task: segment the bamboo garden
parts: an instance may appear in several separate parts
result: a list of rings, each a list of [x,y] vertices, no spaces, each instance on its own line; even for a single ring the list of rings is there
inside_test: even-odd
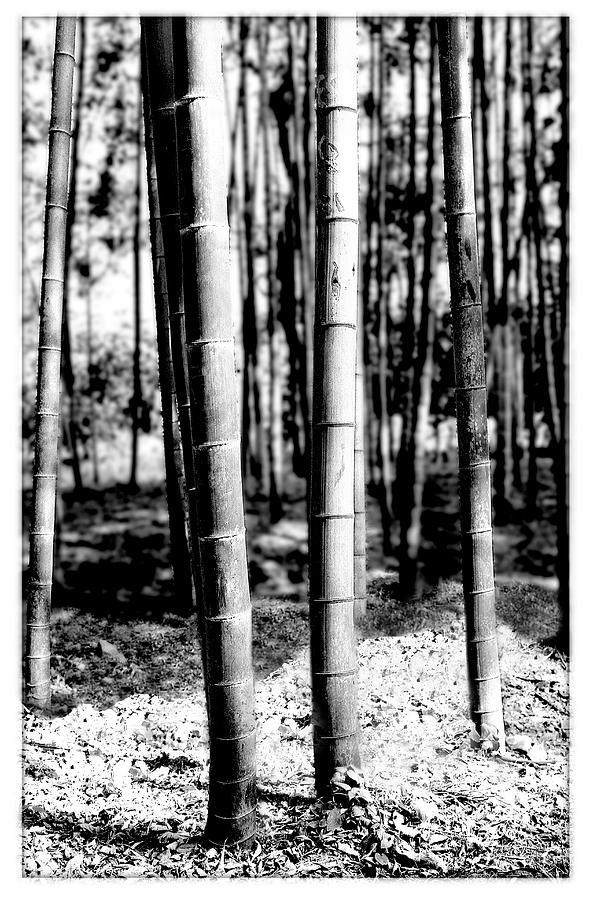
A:
[[[86,849],[72,849],[66,874],[181,875],[505,875],[523,858],[522,875],[567,875],[565,690],[568,643],[568,20],[432,17],[179,18],[55,19],[40,302],[31,291],[38,360],[35,409],[23,435],[33,443],[30,482],[24,630],[24,739],[27,746],[60,746],[71,719],[75,744],[96,715],[104,723],[86,743],[81,766],[95,753],[112,774],[91,796],[126,805],[127,792],[179,778],[154,829],[149,815],[122,840],[143,861],[89,867]],[[462,854],[461,809],[504,791],[529,793],[502,844]],[[524,815],[534,802],[551,823],[540,836],[542,855],[515,856]],[[99,325],[99,293],[107,310],[122,306],[122,258],[129,264],[131,319],[105,339]],[[525,767],[543,766],[552,740],[552,780],[543,791],[526,785]],[[560,691],[541,720],[533,713],[541,695],[521,695],[532,681]],[[24,173],[44,136],[34,139],[24,80]],[[103,743],[134,715],[119,741],[133,740],[119,768]],[[43,864],[27,849],[26,874],[65,874],[52,859]],[[33,19],[24,28],[24,72],[38,51]],[[79,291],[86,299],[86,335],[72,322]],[[491,802],[482,801],[475,823],[492,822]],[[160,474],[148,477],[150,439]],[[546,853],[558,833],[559,846],[546,872]],[[86,687],[96,665],[114,667]],[[171,735],[159,724],[171,704]],[[120,359],[130,331],[130,363]],[[99,547],[101,567],[86,561]]]

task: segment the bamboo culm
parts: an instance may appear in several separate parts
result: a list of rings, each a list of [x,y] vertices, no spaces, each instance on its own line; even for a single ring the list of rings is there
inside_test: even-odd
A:
[[[50,668],[50,624],[57,472],[58,468],[58,439],[60,431],[60,376],[62,314],[66,257],[65,253],[68,198],[76,19],[72,17],[57,17],[56,28],[49,141],[39,338],[36,410],[36,432],[33,471],[33,487],[29,571],[27,591],[25,696],[28,703],[41,708],[49,707],[51,699]]]
[[[166,269],[171,353],[186,484],[189,541],[199,627],[202,634],[202,605],[195,495],[195,478],[192,445],[188,372],[186,353],[186,334],[182,282],[182,269],[174,97],[174,68],[171,18],[164,17],[142,17],[141,22],[142,36],[146,44],[149,98],[160,211],[160,221]]]
[[[316,33],[317,62],[316,89],[317,136],[316,141],[316,287],[314,321],[313,424],[310,520],[310,602],[311,658],[315,786],[318,794],[324,794],[337,767],[358,763],[357,660],[354,627],[354,487],[355,367],[357,315],[358,206],[356,27],[355,18],[318,18]]]
[[[170,555],[174,578],[175,604],[177,609],[188,613],[193,607],[192,570],[187,536],[186,489],[183,452],[178,419],[170,339],[166,271],[151,121],[145,44],[142,40],[143,117],[144,121],[149,211],[150,236],[152,255],[158,360],[158,374],[161,400],[167,499],[170,539]]]
[[[208,696],[210,741],[209,797],[206,838],[215,845],[251,844],[255,835],[256,784],[254,692],[252,661],[251,621],[241,473],[240,425],[234,357],[226,171],[220,156],[227,140],[222,63],[222,21],[216,18],[173,18],[176,127],[179,185],[181,238],[193,449],[196,478],[197,521],[205,619],[206,681]]]
[[[487,395],[485,373],[482,306],[478,256],[466,25],[466,19],[461,17],[437,18],[444,161],[444,178],[447,243],[453,330],[459,461],[463,573],[468,668],[472,719],[478,730],[486,725],[504,747],[504,727],[495,614],[490,469],[487,427]]]

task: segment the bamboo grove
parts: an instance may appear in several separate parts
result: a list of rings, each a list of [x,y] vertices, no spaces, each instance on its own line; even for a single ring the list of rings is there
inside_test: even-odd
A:
[[[207,838],[215,844],[251,843],[255,832],[257,762],[253,684],[250,571],[245,535],[245,504],[259,501],[260,515],[275,527],[299,496],[309,525],[309,589],[315,785],[324,794],[338,765],[360,765],[356,630],[367,614],[367,552],[374,549],[396,568],[400,598],[412,600],[437,569],[463,578],[471,718],[503,747],[504,729],[496,632],[492,524],[544,517],[540,494],[546,473],[555,485],[561,647],[568,638],[568,20],[527,18],[412,18],[189,18],[79,19],[75,72],[75,19],[56,20],[40,304],[33,254],[24,259],[24,304],[36,307],[30,322],[39,324],[37,401],[25,406],[25,438],[35,437],[26,637],[26,702],[44,708],[50,704],[50,595],[54,568],[60,569],[58,472],[67,461],[75,492],[101,481],[101,449],[114,440],[105,422],[116,414],[129,433],[128,491],[138,489],[140,433],[152,429],[152,378],[161,411],[171,560],[177,605],[197,613],[208,714],[211,762]],[[118,335],[110,356],[94,331],[93,294],[124,259],[130,267],[132,346],[117,359]],[[461,545],[447,549],[445,535],[428,529],[430,470],[443,475],[459,467]],[[148,220],[157,349],[144,351],[139,307],[144,220]],[[72,329],[72,307],[85,303],[85,330]],[[24,123],[24,161],[28,162],[30,121]],[[117,394],[110,366],[130,392]]]

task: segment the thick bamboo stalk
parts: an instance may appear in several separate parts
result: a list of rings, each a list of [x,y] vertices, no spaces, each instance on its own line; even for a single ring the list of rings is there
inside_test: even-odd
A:
[[[45,709],[51,702],[50,668],[50,623],[58,451],[62,309],[66,261],[65,252],[68,197],[76,17],[57,17],[56,28],[49,141],[39,338],[36,413],[36,433],[33,472],[33,492],[30,543],[29,575],[27,588],[25,697],[28,703]]]
[[[444,159],[446,226],[453,330],[460,480],[460,496],[464,593],[467,637],[467,653],[472,719],[479,730],[483,725],[495,728],[500,744],[505,744],[495,612],[490,470],[488,440],[482,306],[478,258],[466,21],[463,17],[437,18]]]
[[[240,447],[240,420],[237,400],[232,316],[226,172],[221,154],[227,138],[222,65],[222,21],[216,18],[173,18],[177,153],[178,157],[181,235],[194,462],[197,479],[196,502],[205,617],[206,677],[210,715],[210,783],[206,837],[217,845],[249,843],[254,839],[256,800],[255,727],[251,635],[251,610],[246,553]]]
[[[189,612],[193,607],[193,591],[191,561],[187,537],[188,515],[186,508],[186,485],[184,475],[184,462],[177,410],[171,349],[168,310],[168,294],[157,179],[150,110],[146,52],[142,40],[143,114],[144,120],[151,248],[152,254],[158,359],[158,375],[161,399],[166,483],[166,495],[169,521],[170,543],[170,555],[174,578],[175,604],[177,609]]]
[[[310,601],[313,726],[316,792],[324,793],[337,766],[358,764],[357,659],[354,626],[354,477],[355,367],[357,312],[358,204],[356,25],[355,18],[318,18],[316,34],[317,59],[316,220],[316,296],[314,320],[313,413],[313,441],[310,519]]]

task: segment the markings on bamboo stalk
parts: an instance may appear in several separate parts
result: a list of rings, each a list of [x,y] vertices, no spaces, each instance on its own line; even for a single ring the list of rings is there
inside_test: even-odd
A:
[[[332,301],[333,303],[339,300],[340,294],[341,286],[340,282],[338,278],[338,265],[334,260],[331,281]]]
[[[317,107],[326,107],[330,105],[330,101],[336,89],[337,77],[336,75],[319,74],[317,78],[317,82],[315,91]]]
[[[323,135],[318,142],[318,157],[330,173],[334,173],[338,171],[337,158],[339,153],[337,147]]]

